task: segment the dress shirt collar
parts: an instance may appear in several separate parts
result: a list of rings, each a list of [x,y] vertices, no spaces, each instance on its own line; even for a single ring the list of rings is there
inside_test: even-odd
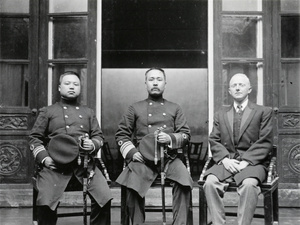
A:
[[[237,107],[239,104],[241,106],[241,109],[243,112],[246,107],[248,103],[248,98],[246,99],[240,104],[236,103],[238,102],[234,102],[234,107],[236,111],[237,113],[239,109]]]

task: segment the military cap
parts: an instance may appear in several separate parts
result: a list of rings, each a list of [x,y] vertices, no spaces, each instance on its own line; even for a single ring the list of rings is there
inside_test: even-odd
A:
[[[74,161],[77,157],[79,153],[79,147],[77,142],[76,139],[69,135],[65,134],[61,134],[54,136],[50,141],[48,147],[48,151],[50,156],[54,161],[56,163],[59,165],[64,165],[69,164]]]

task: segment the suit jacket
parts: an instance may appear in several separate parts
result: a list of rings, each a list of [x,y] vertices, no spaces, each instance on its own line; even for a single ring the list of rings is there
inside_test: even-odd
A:
[[[179,105],[168,101],[164,99],[156,100],[150,98],[137,102],[130,106],[122,118],[116,133],[116,140],[122,154],[128,165],[122,172],[116,181],[122,185],[136,190],[143,198],[157,176],[159,172],[142,163],[131,161],[133,154],[139,151],[139,144],[146,135],[154,133],[158,128],[163,127],[165,132],[169,134],[172,140],[172,144],[168,147],[170,151],[182,148],[190,140],[190,131],[185,117]],[[177,158],[170,163],[166,175],[166,177],[183,185],[192,187],[193,182],[186,168],[183,164],[180,159]]]
[[[30,148],[37,163],[40,164],[45,157],[49,156],[47,147],[50,140],[57,135],[62,134],[67,134],[78,140],[78,137],[87,133],[88,133],[94,144],[96,150],[94,154],[98,151],[104,138],[94,113],[90,108],[62,100],[62,101],[41,109],[37,119],[31,132],[29,138]],[[66,169],[62,168],[57,171],[42,167],[42,170],[38,173],[37,180],[37,185],[39,193],[37,201],[38,205],[48,205],[53,210],[57,207],[60,199],[71,178],[74,174],[81,183],[83,179],[83,166],[79,166],[76,161],[71,168]],[[104,177],[99,169],[95,167],[95,174],[88,188],[88,190],[101,207],[113,198],[112,197],[110,190]],[[90,161],[88,170],[90,171],[93,166]],[[65,143],[61,143],[61,145],[65,145]]]
[[[216,175],[221,182],[232,176],[238,185],[246,178],[251,177],[257,178],[262,183],[266,177],[266,171],[267,157],[273,146],[273,132],[272,109],[267,107],[261,106],[253,103],[249,101],[247,106],[244,111],[241,123],[237,146],[234,145],[233,132],[233,122],[234,108],[233,106],[227,107],[223,107],[220,111],[215,114],[214,119],[213,129],[210,135],[209,140],[213,159],[216,164],[205,172],[205,176],[212,174]],[[220,162],[225,157],[248,161],[250,165],[240,172],[233,176],[230,172],[226,170]]]

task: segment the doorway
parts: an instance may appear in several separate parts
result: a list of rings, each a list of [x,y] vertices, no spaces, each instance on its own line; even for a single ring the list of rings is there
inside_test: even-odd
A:
[[[152,67],[160,67],[165,70],[167,79],[167,88],[164,94],[165,99],[178,103],[182,107],[192,132],[192,140],[205,143],[203,150],[207,149],[208,117],[208,94],[207,53],[207,0],[179,1],[125,1],[119,0],[115,1],[103,0],[102,5],[102,39],[101,116],[101,124],[105,137],[109,144],[114,160],[114,166],[116,170],[112,172],[114,179],[119,175],[123,167],[122,158],[115,142],[115,134],[120,120],[129,105],[137,101],[147,98],[147,94],[144,84],[145,71]],[[200,174],[194,169],[193,173],[194,181],[198,179]]]

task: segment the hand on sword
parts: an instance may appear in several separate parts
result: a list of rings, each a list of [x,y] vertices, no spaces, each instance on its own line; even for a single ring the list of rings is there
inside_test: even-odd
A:
[[[162,131],[158,133],[157,137],[157,141],[160,143],[166,144],[170,144],[171,140],[171,137],[166,133]]]
[[[82,149],[86,151],[90,151],[94,150],[94,145],[91,139],[87,138],[86,138],[81,142],[83,142],[82,147]]]

